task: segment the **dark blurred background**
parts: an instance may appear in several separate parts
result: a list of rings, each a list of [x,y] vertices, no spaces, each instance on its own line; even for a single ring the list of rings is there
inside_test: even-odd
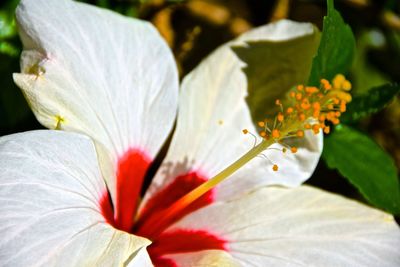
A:
[[[296,0],[222,0],[218,1],[194,0],[183,1],[149,0],[134,1],[124,0],[89,0],[84,2],[114,10],[125,15],[144,19],[152,22],[162,34],[172,49],[177,61],[181,77],[185,75],[216,47],[251,28],[284,18],[300,21],[312,22],[321,29],[323,17],[326,13],[326,1]],[[335,0],[335,7],[340,11],[346,22],[350,24],[357,40],[357,50],[351,71],[348,75],[353,84],[353,94],[361,94],[372,87],[389,82],[400,82],[400,1],[394,0],[381,1],[375,0]],[[14,20],[14,10],[19,1],[11,0],[2,0],[0,6],[0,136],[22,131],[42,128],[35,119],[22,95],[12,80],[12,73],[19,71],[19,55],[21,48]],[[358,122],[354,126],[367,133],[386,151],[392,156],[397,166],[398,174],[400,169],[400,97],[396,97],[385,109]],[[357,190],[335,171],[327,168],[325,162],[321,161],[314,175],[308,182],[322,188],[355,198],[363,201]]]

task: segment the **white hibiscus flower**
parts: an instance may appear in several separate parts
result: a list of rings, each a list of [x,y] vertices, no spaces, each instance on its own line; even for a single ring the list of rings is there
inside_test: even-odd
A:
[[[385,213],[308,186],[296,187],[308,178],[317,164],[322,148],[322,136],[306,132],[304,138],[300,139],[297,153],[285,153],[267,150],[268,157],[279,163],[280,169],[276,173],[266,159],[256,157],[225,181],[169,214],[164,212],[177,205],[186,194],[223,170],[252,147],[252,140],[242,133],[242,128],[255,133],[247,103],[247,80],[241,69],[244,65],[229,47],[253,40],[288,40],[313,34],[315,28],[311,24],[282,21],[253,30],[216,50],[183,80],[178,100],[178,77],[172,54],[158,33],[149,23],[124,17],[102,9],[66,0],[22,0],[16,12],[24,48],[21,58],[21,73],[14,76],[15,81],[22,89],[39,121],[48,128],[65,131],[43,130],[5,136],[0,139],[0,266],[306,266],[400,266],[400,231],[392,217]],[[140,191],[147,171],[173,127],[179,102],[179,110],[176,127],[168,153],[144,198],[140,200]],[[289,189],[271,185],[282,185],[296,188]]]

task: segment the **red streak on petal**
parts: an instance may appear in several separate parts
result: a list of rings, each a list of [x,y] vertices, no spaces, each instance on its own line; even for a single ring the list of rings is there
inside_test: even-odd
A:
[[[110,196],[108,191],[106,191],[102,196],[99,201],[100,207],[101,212],[107,223],[111,224],[109,225],[114,225],[114,215],[112,206],[110,200]]]
[[[163,256],[170,254],[194,252],[205,250],[217,249],[227,251],[226,247],[227,241],[220,238],[215,235],[203,230],[174,230],[176,231],[161,234],[148,248],[148,252],[152,260],[154,265],[158,267],[171,266],[178,266],[171,260]]]
[[[178,267],[178,266],[172,259],[168,259],[163,257],[160,257],[156,258],[151,258],[152,260],[153,265],[156,267]]]
[[[174,181],[150,198],[142,210],[139,219],[133,228],[133,219],[136,211],[138,199],[144,176],[148,168],[151,161],[144,153],[138,150],[130,150],[121,159],[118,164],[117,181],[117,202],[115,215],[113,215],[113,211],[108,191],[105,193],[100,200],[101,211],[106,221],[115,227],[133,234],[149,238],[153,243],[148,247],[148,251],[153,263],[157,267],[178,267],[177,263],[168,257],[168,255],[180,253],[186,253],[214,249],[227,250],[226,246],[227,241],[205,230],[196,230],[180,229],[165,233],[164,230],[188,214],[208,205],[212,203],[214,199],[214,194],[213,190],[209,191],[184,209],[159,225],[157,231],[154,231],[153,226],[163,216],[162,211],[169,207],[176,201],[189,192],[207,180],[201,176],[197,172],[193,172],[176,177]]]
[[[148,251],[150,255],[159,256],[169,254],[192,252],[213,249],[226,250],[225,245],[226,241],[206,231],[202,230],[174,230],[176,231],[161,234],[153,243],[149,246]]]
[[[174,223],[186,215],[212,203],[214,198],[212,190],[208,192],[195,201],[176,215],[165,221],[155,229],[154,228],[155,223],[160,221],[163,215],[161,211],[167,208],[183,196],[207,180],[194,172],[192,172],[185,175],[178,176],[175,180],[159,192],[154,195],[146,204],[141,213],[138,221],[133,232],[138,235],[146,237],[154,241],[160,233]]]
[[[133,226],[135,214],[137,209],[139,196],[144,178],[144,177],[152,160],[143,151],[135,149],[130,149],[118,160],[117,175],[116,192],[115,215],[115,220],[114,227],[129,232]]]

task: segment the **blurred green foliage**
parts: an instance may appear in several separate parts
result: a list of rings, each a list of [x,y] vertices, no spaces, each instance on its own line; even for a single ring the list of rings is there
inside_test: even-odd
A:
[[[19,1],[8,1],[10,2],[5,2],[4,6],[1,7],[0,12],[0,53],[14,57],[18,56],[20,51],[20,47],[14,43],[16,42],[17,31],[14,18],[14,10],[16,6]]]
[[[379,31],[371,30],[360,33],[357,42],[357,48],[355,52],[355,58],[351,70],[353,77],[352,81],[353,85],[353,94],[359,94],[366,93],[370,88],[382,85],[388,81],[389,77],[372,66],[368,61],[368,51],[375,48],[380,49],[383,44],[384,37]]]
[[[0,78],[0,133],[8,133],[19,127],[17,125],[26,119],[31,113],[19,89],[15,85],[12,79],[12,72],[19,72],[19,56],[21,49],[21,45],[19,41],[14,16],[14,11],[19,1],[12,0],[14,1],[7,1],[0,5]]]

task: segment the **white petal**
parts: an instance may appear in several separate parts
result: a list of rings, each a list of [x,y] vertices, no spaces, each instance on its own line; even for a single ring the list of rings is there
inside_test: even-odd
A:
[[[0,138],[0,257],[2,266],[120,266],[133,254],[150,243],[147,239],[128,234],[113,228],[106,222],[100,210],[99,201],[107,189],[101,175],[98,165],[94,146],[89,138],[76,134],[51,131],[37,131],[7,136]]]
[[[248,129],[252,132],[256,133],[245,98],[247,94],[247,85],[246,78],[241,69],[244,65],[235,55],[229,46],[243,44],[243,41],[258,40],[287,40],[315,33],[312,25],[308,23],[297,23],[285,20],[256,29],[243,35],[238,39],[219,48],[204,61],[184,79],[179,102],[179,112],[176,130],[168,154],[149,191],[154,193],[177,176],[192,171],[198,171],[205,176],[211,177],[233,162],[253,147],[254,140],[251,136],[242,134],[242,129]],[[245,192],[259,185],[278,184],[289,186],[297,186],[309,177],[315,168],[322,150],[322,135],[316,136],[308,134],[299,146],[301,148],[297,154],[291,155],[272,150],[264,152],[280,166],[282,171],[272,172],[272,163],[264,158],[254,159],[246,168],[248,169],[235,174],[217,190],[216,198],[225,199],[231,197],[239,192]],[[248,176],[250,169],[252,176]]]
[[[182,267],[192,267],[196,266],[200,267],[204,266],[205,267],[237,267],[242,266],[230,255],[224,251],[216,250],[206,250],[202,251],[190,253],[174,254],[165,256],[165,258],[171,259],[177,266]]]
[[[126,263],[126,267],[153,267],[153,265],[150,257],[146,249],[147,248],[142,248],[136,253],[131,255],[130,259],[132,260]]]
[[[228,252],[244,266],[400,266],[400,230],[392,216],[383,212],[333,194],[327,193],[317,189],[305,186],[291,189],[269,187],[260,189],[244,197],[228,202],[215,203],[188,216],[171,228],[171,231],[178,228],[199,229],[206,230],[228,240],[229,244]]]
[[[101,167],[114,198],[114,165],[106,166],[107,159],[116,164],[117,159],[130,149],[139,149],[151,158],[155,156],[171,129],[176,115],[178,87],[178,77],[176,67],[171,53],[167,46],[153,26],[146,22],[121,16],[109,11],[68,0],[22,0],[17,10],[17,19],[24,48],[21,60],[22,74],[14,74],[14,80],[22,89],[39,121],[47,127],[52,129],[57,127],[64,130],[85,133],[94,139],[102,163]]]

